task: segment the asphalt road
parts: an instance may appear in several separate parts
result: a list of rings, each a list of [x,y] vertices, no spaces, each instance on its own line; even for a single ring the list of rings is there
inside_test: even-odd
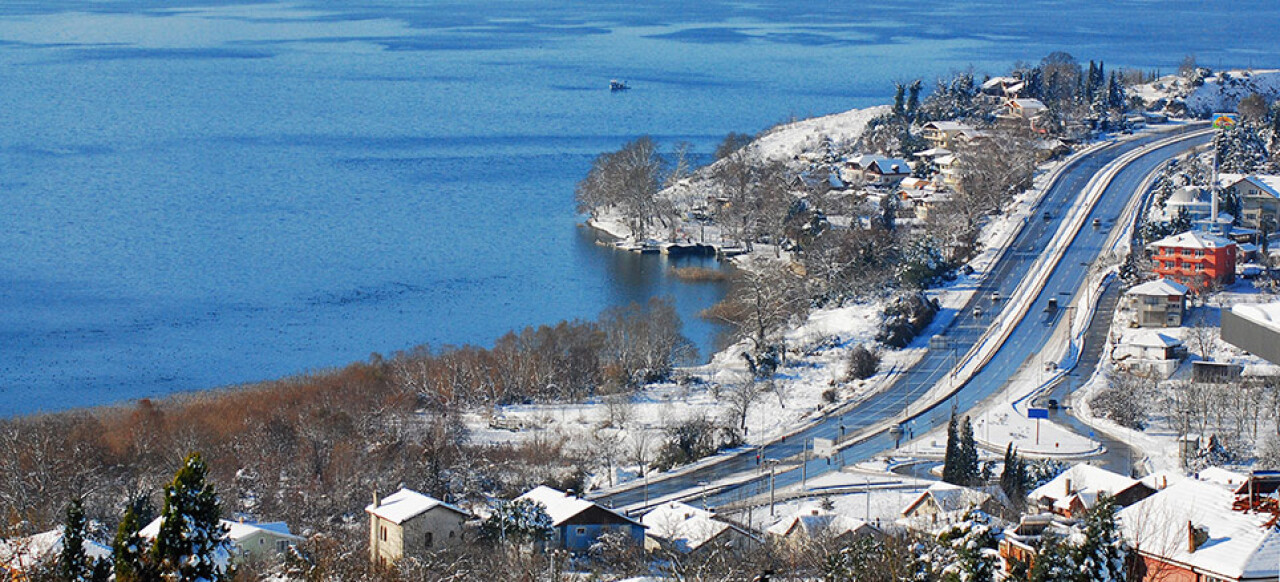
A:
[[[1110,230],[1144,177],[1174,155],[1207,141],[1207,137],[1184,140],[1143,155],[1116,175],[1023,319],[987,365],[946,402],[925,411],[907,408],[945,378],[959,357],[967,352],[1006,303],[989,299],[993,290],[1008,299],[1051,239],[1069,209],[1095,173],[1122,154],[1169,134],[1112,145],[1080,158],[1067,168],[1047,193],[1032,219],[1023,227],[995,269],[948,328],[939,334],[946,337],[950,348],[930,349],[918,364],[903,373],[891,387],[863,401],[844,414],[831,416],[803,432],[761,448],[746,450],[726,460],[681,475],[595,498],[605,505],[619,507],[634,506],[659,497],[680,493],[689,497],[705,497],[709,505],[722,505],[769,492],[769,460],[781,460],[775,471],[775,486],[781,488],[895,448],[894,438],[885,430],[844,449],[836,460],[810,459],[801,470],[802,447],[813,438],[837,439],[894,417],[912,416],[907,422],[908,438],[946,423],[953,408],[963,412],[996,393],[1022,365],[1040,365],[1037,355],[1065,310],[1046,311],[1050,296],[1064,306],[1086,276],[1089,264],[1098,256]],[[737,475],[754,475],[741,484],[704,491],[702,484]],[[1093,218],[1102,220],[1102,228],[1092,228]],[[982,306],[982,316],[973,315],[975,306]],[[1050,220],[1038,218],[1047,210]]]

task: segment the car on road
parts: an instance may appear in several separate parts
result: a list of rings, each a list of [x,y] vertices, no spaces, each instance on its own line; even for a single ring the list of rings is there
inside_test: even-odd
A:
[[[1001,298],[1000,293],[997,291],[993,291],[990,296],[991,301],[994,303],[994,302],[998,302]]]
[[[1043,220],[1048,221],[1052,219],[1052,216],[1050,212],[1046,210],[1043,214]]]
[[[1102,223],[1100,218],[1094,218],[1092,223],[1094,228],[1100,228]]]

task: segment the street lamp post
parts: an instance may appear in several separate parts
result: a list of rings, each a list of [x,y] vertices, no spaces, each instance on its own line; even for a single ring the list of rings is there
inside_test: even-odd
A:
[[[701,488],[702,494],[701,492],[703,509],[706,510],[708,509],[707,502],[707,490],[708,482],[704,480],[697,483]]]

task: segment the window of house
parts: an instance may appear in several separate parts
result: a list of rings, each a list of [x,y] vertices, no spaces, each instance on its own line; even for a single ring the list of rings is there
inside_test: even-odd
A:
[[[288,542],[284,540],[278,540],[276,543],[277,551],[282,553],[288,551]]]
[[[577,528],[576,529],[576,533],[579,535],[585,535],[586,531],[586,527],[579,527]]]
[[[433,544],[433,532],[426,532],[424,541],[425,543],[425,547],[430,548]]]
[[[259,540],[260,546],[265,545],[265,538],[259,538]]]
[[[1202,264],[1197,264],[1195,267],[1197,272],[1204,271],[1204,265]]]
[[[455,537],[455,533],[454,531],[450,531],[449,534],[449,538],[452,539]]]
[[[387,530],[386,526],[381,526],[380,531],[380,537],[381,541],[386,541],[387,539]]]

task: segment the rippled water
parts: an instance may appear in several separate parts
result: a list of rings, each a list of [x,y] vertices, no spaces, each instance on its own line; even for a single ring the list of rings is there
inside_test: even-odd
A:
[[[427,2],[298,2],[261,4],[89,2],[0,3],[0,373],[0,414],[27,413],[263,379],[335,365],[420,344],[488,343],[510,328],[592,316],[611,304],[671,294],[705,355],[716,330],[692,315],[720,296],[716,286],[678,284],[667,277],[662,259],[618,254],[594,245],[573,210],[572,189],[595,155],[646,132],[667,145],[686,140],[705,155],[727,131],[753,132],[790,117],[822,114],[886,101],[892,81],[935,76],[970,66],[991,74],[1058,49],[1119,65],[1172,70],[1187,52],[1209,66],[1280,65],[1273,34],[1280,10],[1271,2],[1239,2],[1215,11],[1202,2],[902,2],[872,5],[801,2]],[[625,78],[634,90],[611,95],[608,79]]]

